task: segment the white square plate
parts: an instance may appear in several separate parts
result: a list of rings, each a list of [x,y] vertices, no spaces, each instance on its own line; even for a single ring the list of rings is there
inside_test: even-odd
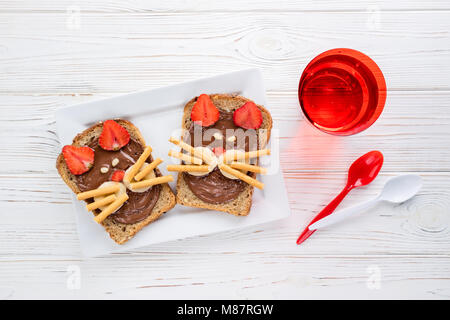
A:
[[[99,121],[114,118],[122,118],[130,120],[139,128],[148,145],[152,146],[153,156],[162,158],[164,162],[159,167],[164,175],[169,174],[165,169],[165,165],[174,161],[167,156],[169,149],[175,147],[167,141],[175,130],[179,129],[184,106],[193,97],[205,93],[232,93],[244,96],[268,108],[261,74],[258,69],[245,70],[170,86],[62,108],[56,111],[56,123],[58,136],[62,145],[70,144],[75,135]],[[277,124],[275,121],[271,137],[272,154],[268,160],[270,165],[269,174],[257,178],[266,184],[264,190],[255,189],[251,213],[245,217],[238,217],[225,213],[186,207],[177,205],[155,222],[145,227],[132,239],[123,245],[117,245],[102,227],[95,222],[91,213],[86,211],[84,202],[76,200],[75,194],[73,200],[82,252],[85,256],[94,256],[131,249],[172,240],[246,227],[278,220],[289,216],[290,210],[282,174],[279,167]],[[170,185],[175,191],[175,181]]]

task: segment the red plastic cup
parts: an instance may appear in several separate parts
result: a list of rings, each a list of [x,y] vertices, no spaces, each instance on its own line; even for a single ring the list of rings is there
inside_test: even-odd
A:
[[[363,53],[352,49],[339,48],[326,51],[315,58],[307,65],[300,79],[298,94],[301,107],[308,121],[317,128],[324,132],[336,135],[350,135],[358,133],[370,127],[379,117],[384,107],[386,99],[386,84],[383,74],[375,62]]]

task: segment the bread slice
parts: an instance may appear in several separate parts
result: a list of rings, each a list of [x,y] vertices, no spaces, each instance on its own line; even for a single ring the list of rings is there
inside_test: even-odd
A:
[[[238,216],[245,216],[249,214],[252,203],[252,198],[254,187],[250,185],[246,185],[245,190],[241,192],[237,198],[222,204],[213,204],[205,202],[197,197],[190,189],[184,179],[182,173],[179,172],[177,182],[177,193],[176,197],[177,203],[187,206],[201,208],[226,212]],[[218,109],[224,111],[231,112],[237,109],[250,100],[246,98],[239,96],[224,94],[211,94],[210,98]],[[270,139],[270,134],[272,126],[272,119],[270,113],[262,105],[256,105],[262,111],[263,121],[260,129],[267,130],[267,140],[261,140],[262,136],[258,136],[260,149],[264,147]],[[182,119],[182,129],[189,130],[191,124],[191,120],[190,116],[192,108],[195,104],[196,98],[194,98],[185,105],[184,112]],[[256,173],[250,176],[255,177]]]
[[[119,244],[123,244],[130,239],[145,226],[158,219],[161,215],[174,207],[176,203],[175,196],[167,183],[161,185],[161,190],[159,198],[150,215],[143,220],[134,224],[123,224],[114,221],[111,216],[107,218],[101,223],[114,241]],[[87,145],[92,141],[100,136],[103,127],[103,123],[99,122],[76,136],[73,140],[72,146],[82,146]],[[76,183],[75,177],[69,170],[67,166],[62,153],[60,153],[56,162],[56,167],[64,182],[76,193],[80,192]],[[130,133],[130,137],[140,143],[142,146],[146,145],[143,137],[139,130],[130,121],[119,119],[113,119],[118,123],[125,128]],[[155,168],[157,175],[161,175],[159,170]]]

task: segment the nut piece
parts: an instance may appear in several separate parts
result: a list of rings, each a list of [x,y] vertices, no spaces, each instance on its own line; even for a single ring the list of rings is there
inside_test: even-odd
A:
[[[228,142],[232,142],[236,141],[236,136],[232,136],[228,138],[227,139]]]
[[[107,173],[109,170],[109,168],[107,167],[101,167],[100,169],[101,173]]]
[[[223,138],[222,134],[218,132],[217,132],[213,134],[213,137],[217,140],[222,140]]]
[[[114,158],[112,161],[112,166],[114,167],[119,163],[119,159],[118,158]]]

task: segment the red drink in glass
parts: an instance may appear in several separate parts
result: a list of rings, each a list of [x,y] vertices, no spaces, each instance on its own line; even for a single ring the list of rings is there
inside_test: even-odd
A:
[[[374,123],[382,112],[386,98],[386,85],[384,77],[381,71],[374,61],[359,51],[348,49],[332,49],[321,54],[312,60],[305,69],[301,77],[298,91],[300,104],[307,119],[316,127],[325,132],[337,135],[350,135],[358,133],[366,129]]]

